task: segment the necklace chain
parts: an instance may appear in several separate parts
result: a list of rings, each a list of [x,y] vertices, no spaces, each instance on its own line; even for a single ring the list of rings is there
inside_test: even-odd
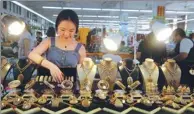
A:
[[[149,69],[144,63],[143,66],[145,68],[149,75],[149,77],[151,77],[156,68],[156,65],[154,63],[154,68],[153,69]]]
[[[90,70],[86,73],[86,71],[84,67],[84,65],[82,65],[82,69],[83,69],[85,75],[86,75],[86,79],[92,70],[94,65],[94,64],[87,70]]]
[[[174,72],[170,70],[167,64],[165,64],[165,69],[166,67],[167,71],[171,76],[172,80],[170,82],[171,85],[174,86],[176,85],[176,79],[174,79],[175,77],[176,72],[175,74],[176,71],[178,66],[177,67],[177,63],[174,69]]]
[[[176,67],[175,65],[174,72],[169,69],[168,65],[165,64],[165,66],[169,74],[173,77],[175,76],[177,68],[177,64]]]
[[[16,65],[16,66],[20,73],[21,75],[31,64],[31,62],[28,62],[28,64],[22,68],[19,66],[19,60]]]

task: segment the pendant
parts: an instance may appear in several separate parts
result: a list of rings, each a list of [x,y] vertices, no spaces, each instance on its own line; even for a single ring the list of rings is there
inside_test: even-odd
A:
[[[171,80],[170,83],[171,86],[175,87],[176,85],[176,81],[175,80]]]
[[[133,79],[130,75],[127,79],[128,86],[129,84],[130,86],[133,82]]]
[[[105,80],[110,84],[111,82],[110,76],[107,76]]]
[[[91,83],[89,79],[88,78],[85,78],[84,82],[83,80],[83,87],[86,91],[90,91]]]
[[[189,71],[190,74],[194,76],[194,69],[192,67]]]
[[[153,82],[152,78],[150,76],[147,81],[149,82]]]
[[[20,73],[17,78],[17,80],[18,80],[22,83],[24,79],[24,75],[21,73]]]

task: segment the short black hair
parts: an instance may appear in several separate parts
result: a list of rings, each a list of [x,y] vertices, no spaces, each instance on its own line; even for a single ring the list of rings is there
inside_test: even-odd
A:
[[[66,20],[70,20],[75,24],[76,28],[76,34],[78,31],[79,24],[79,20],[78,16],[75,11],[68,9],[64,10],[62,10],[58,15],[56,20],[56,24],[55,27],[57,32],[58,28],[58,27],[61,21]]]
[[[49,27],[46,34],[48,38],[49,37],[55,37],[56,32],[55,34],[55,28],[53,27]]]
[[[191,39],[194,37],[194,33],[191,33],[189,36],[190,40]]]
[[[179,35],[183,38],[187,37],[186,36],[186,34],[184,30],[180,28],[175,29],[173,32],[175,35]]]

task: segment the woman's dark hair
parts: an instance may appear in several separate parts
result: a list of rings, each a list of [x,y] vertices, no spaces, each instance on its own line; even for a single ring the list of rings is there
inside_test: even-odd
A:
[[[183,38],[187,37],[186,36],[186,34],[184,30],[180,28],[178,28],[173,31],[173,32],[175,36],[178,35],[179,35]]]
[[[191,33],[189,36],[190,40],[191,39],[194,37],[194,33]]]
[[[72,10],[66,9],[68,10],[62,10],[57,17],[56,21],[56,25],[55,26],[57,32],[58,28],[58,27],[61,21],[68,20],[70,20],[75,24],[76,28],[76,34],[78,32],[79,20],[78,15],[76,14],[77,13]]]
[[[49,37],[55,37],[55,28],[53,27],[49,27],[46,34],[48,38]]]

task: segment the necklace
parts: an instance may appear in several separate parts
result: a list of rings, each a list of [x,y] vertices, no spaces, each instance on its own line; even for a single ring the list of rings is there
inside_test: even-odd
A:
[[[131,76],[132,73],[136,67],[132,70],[129,69],[125,66],[123,66],[128,75],[127,81],[128,85],[131,85],[133,82],[133,78]],[[131,73],[130,74],[130,72],[131,72]]]
[[[146,70],[149,75],[149,77],[147,81],[149,82],[153,82],[152,78],[151,77],[156,68],[156,65],[154,63],[154,68],[153,69],[149,69],[144,63],[143,66]]]
[[[114,63],[112,61],[110,65],[111,66],[106,66],[105,62],[103,62],[100,64],[102,69],[101,74],[101,75],[105,76],[105,80],[109,82],[110,82],[111,78],[111,76],[112,76],[114,72],[112,70],[116,67]]]
[[[172,81],[171,79],[169,84],[174,87],[174,86],[178,85],[175,83],[177,83],[175,79],[174,79],[176,74],[177,68],[177,63],[176,65],[174,69],[173,68],[174,72],[170,70],[168,65],[166,64],[165,63],[165,67],[167,70],[168,74],[170,74],[172,79]]]
[[[91,72],[94,66],[94,64],[92,64],[92,65],[88,70],[90,71],[86,72],[86,68],[85,70],[83,63],[82,65],[82,68],[85,75],[86,76],[83,82],[83,88],[89,91],[91,86],[91,82],[88,78],[88,76]]]
[[[22,68],[19,66],[19,60],[16,65],[16,66],[20,73],[21,75],[31,64],[31,62],[28,62],[28,64]]]
[[[22,82],[24,78],[23,72],[31,65],[31,62],[28,62],[28,64],[22,68],[19,66],[19,60],[16,65],[17,68],[20,73],[17,78],[19,79],[17,80],[20,80]]]

